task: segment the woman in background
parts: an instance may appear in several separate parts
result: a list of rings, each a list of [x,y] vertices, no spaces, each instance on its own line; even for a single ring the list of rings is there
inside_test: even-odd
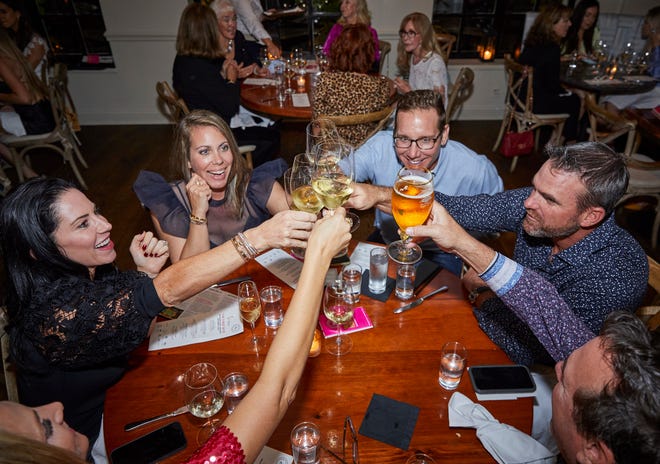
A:
[[[577,51],[578,56],[590,56],[594,54],[600,37],[600,32],[597,24],[600,6],[598,0],[581,0],[575,7],[571,20],[571,25],[566,36],[562,41],[562,54],[570,55]]]
[[[367,5],[366,0],[342,0],[340,5],[341,17],[333,26],[329,32],[323,47],[323,51],[326,55],[330,55],[332,43],[338,38],[344,26],[354,24],[360,23],[368,26],[373,38],[374,48],[375,52],[374,56],[374,60],[371,66],[371,70],[375,72],[379,69],[380,54],[378,34],[376,30],[371,27],[371,17]]]
[[[397,77],[394,81],[397,88],[401,93],[406,93],[412,90],[419,90],[426,89],[433,90],[443,95],[443,102],[446,107],[448,96],[447,86],[448,82],[446,65],[429,18],[422,13],[416,12],[405,16],[401,22],[399,33],[400,39],[398,46],[397,65],[401,74],[409,76],[407,83],[402,77]]]
[[[39,78],[44,80],[47,64],[48,45],[43,37],[33,31],[21,0],[4,0],[0,2],[0,25],[7,30],[19,49],[24,55]]]
[[[375,54],[371,32],[365,24],[345,25],[339,36],[332,44],[329,58],[330,72],[323,72],[318,76],[313,98],[314,117],[361,114],[377,111],[385,107],[389,99],[392,82],[383,76],[368,75]],[[337,126],[337,132],[350,144],[358,146],[363,142],[376,126],[377,122],[345,126]]]
[[[560,83],[560,42],[566,35],[571,23],[570,18],[571,8],[560,4],[549,4],[541,10],[530,29],[524,43],[524,48],[519,58],[521,64],[533,67],[533,112],[540,114],[549,114],[568,113],[569,117],[564,126],[563,136],[565,141],[575,141],[578,136],[578,121],[581,102],[579,97],[562,87]]]
[[[286,163],[281,159],[269,162],[251,171],[240,152],[230,129],[220,117],[210,111],[196,110],[184,117],[178,126],[173,147],[172,168],[179,180],[169,184],[161,175],[142,170],[133,187],[142,204],[149,209],[158,235],[168,241],[172,263],[201,253],[226,242],[239,233],[245,232],[259,252],[274,247],[305,247],[307,238],[316,218],[314,214],[290,210],[284,190],[276,180],[286,169]]]
[[[222,117],[228,125],[239,112],[240,102],[240,85],[238,81],[242,69],[235,60],[224,58],[220,45],[219,30],[216,16],[212,9],[199,3],[192,3],[183,10],[179,25],[176,43],[177,54],[173,66],[173,87],[191,110],[202,109],[211,111]],[[280,140],[279,128],[255,126],[247,127],[238,125],[231,129],[239,145],[255,145],[256,149],[252,153],[255,166],[275,158],[279,150]]]

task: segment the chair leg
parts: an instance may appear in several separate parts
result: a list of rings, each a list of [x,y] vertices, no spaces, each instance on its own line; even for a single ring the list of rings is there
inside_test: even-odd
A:
[[[8,147],[12,155],[12,161],[15,168],[17,172],[19,183],[22,183],[25,179],[23,171],[23,157],[22,153],[19,153],[14,147]]]
[[[516,156],[512,158],[512,161],[510,169],[510,173],[513,173],[517,165],[518,159],[520,157]]]
[[[538,152],[539,142],[540,136],[540,132],[539,128],[535,128],[537,129],[534,129],[534,151],[537,152]]]
[[[655,249],[657,245],[657,238],[660,227],[660,197],[656,197],[655,217],[652,229],[652,235],[651,240],[652,248]]]
[[[498,136],[492,149],[493,152],[496,152],[499,147],[503,137],[510,115],[509,117],[509,112],[506,112],[502,121],[502,123]]]

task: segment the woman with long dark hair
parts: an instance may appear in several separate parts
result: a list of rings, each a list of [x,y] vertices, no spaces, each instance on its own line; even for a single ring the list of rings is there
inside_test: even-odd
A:
[[[598,0],[581,0],[575,7],[571,20],[571,25],[566,36],[562,41],[562,54],[572,54],[577,51],[578,56],[593,55],[601,36],[597,24],[600,6]]]

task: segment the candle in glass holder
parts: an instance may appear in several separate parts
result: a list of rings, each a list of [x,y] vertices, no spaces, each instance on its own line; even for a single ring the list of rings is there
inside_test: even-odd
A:
[[[485,49],[483,53],[483,59],[487,61],[491,59],[492,57],[492,51],[489,49]]]
[[[302,74],[301,74],[296,77],[296,83],[298,88],[304,90],[305,86],[305,76]]]

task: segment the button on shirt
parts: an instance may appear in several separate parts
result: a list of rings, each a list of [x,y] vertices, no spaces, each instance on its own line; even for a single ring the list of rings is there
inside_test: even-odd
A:
[[[543,279],[519,279],[517,293],[527,298],[512,298],[505,303],[499,298],[489,299],[474,313],[483,331],[516,362],[528,365],[537,362],[553,365],[553,358],[541,344],[527,325],[516,316],[515,312],[532,314],[545,311],[545,304],[551,301],[543,296],[554,290],[593,334],[598,334],[608,314],[617,310],[632,312],[639,306],[647,288],[648,264],[645,252],[633,237],[617,225],[612,214],[580,242],[552,256],[552,243],[549,239],[535,238],[525,233],[522,227],[525,211],[523,203],[531,192],[531,187],[503,192],[494,196],[452,197],[436,193],[436,198],[463,228],[492,232],[509,231],[517,233],[513,259],[519,264],[536,272]],[[563,333],[562,325],[543,329],[560,332],[557,336],[574,336],[569,332]],[[508,309],[507,304],[515,306],[514,310]],[[552,352],[555,357],[563,355]]]

